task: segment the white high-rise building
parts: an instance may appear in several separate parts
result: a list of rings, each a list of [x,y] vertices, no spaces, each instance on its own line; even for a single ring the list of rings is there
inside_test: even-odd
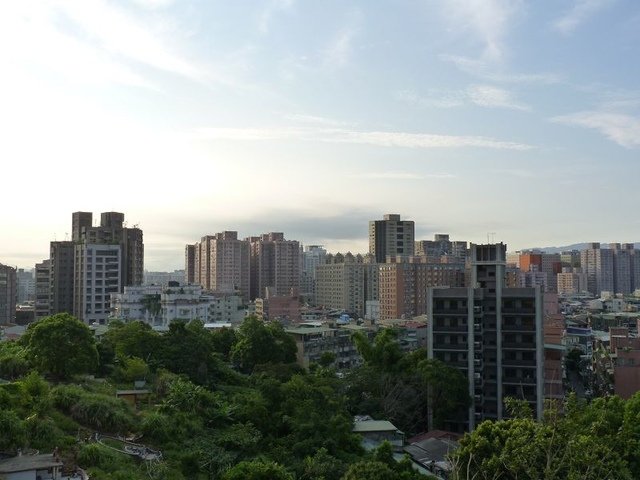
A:
[[[309,245],[304,247],[302,254],[301,290],[302,296],[309,302],[313,304],[315,302],[316,292],[316,270],[319,265],[325,264],[327,252],[322,246],[316,245]]]
[[[122,265],[121,260],[121,246],[116,244],[100,244],[84,243],[75,246],[74,272],[75,270],[74,309],[75,315],[86,323],[105,323],[110,313],[110,298],[112,293],[121,292]]]

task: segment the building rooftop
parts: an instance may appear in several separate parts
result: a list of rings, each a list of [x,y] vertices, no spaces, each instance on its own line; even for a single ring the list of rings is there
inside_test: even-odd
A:
[[[52,454],[41,454],[37,455],[22,455],[0,461],[0,474],[3,474],[19,472],[35,470],[42,470],[54,467],[60,467],[64,464]]]
[[[357,421],[354,423],[353,432],[358,433],[383,432],[381,431],[398,431],[397,427],[394,426],[391,422],[384,420],[366,420],[362,421]]]
[[[285,332],[293,334],[298,334],[302,335],[302,334],[325,333],[330,332],[335,330],[335,329],[323,326],[317,327],[305,326],[307,327],[299,327],[289,328],[285,329]]]
[[[116,393],[117,396],[124,395],[144,395],[149,394],[152,392],[150,390],[142,389],[139,389],[135,390],[117,390]]]

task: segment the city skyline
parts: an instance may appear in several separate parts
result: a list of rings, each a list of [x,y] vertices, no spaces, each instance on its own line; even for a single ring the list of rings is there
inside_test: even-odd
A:
[[[640,93],[635,82],[640,70],[636,47],[640,40],[640,6],[631,0],[519,1],[493,0],[409,1],[373,7],[366,1],[310,3],[291,0],[232,3],[174,2],[170,0],[140,0],[128,2],[75,1],[15,2],[0,6],[0,56],[5,72],[0,83],[4,199],[15,199],[0,210],[0,224],[6,233],[0,241],[0,262],[29,269],[47,257],[50,240],[71,238],[67,219],[73,211],[126,212],[130,227],[138,223],[145,233],[145,269],[152,270],[183,268],[184,245],[216,232],[235,229],[241,238],[277,230],[305,244],[324,244],[329,251],[367,252],[367,222],[393,212],[415,222],[417,240],[448,232],[453,240],[506,242],[510,250],[585,242],[632,242],[640,240],[635,212],[640,140]]]

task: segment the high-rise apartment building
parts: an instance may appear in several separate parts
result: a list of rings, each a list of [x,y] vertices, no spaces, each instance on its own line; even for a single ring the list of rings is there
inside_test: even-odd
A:
[[[465,263],[428,263],[430,257],[388,257],[388,262],[379,266],[379,288],[380,320],[410,318],[426,313],[427,291],[429,287],[465,287]]]
[[[167,286],[171,282],[177,282],[180,284],[185,283],[186,274],[184,270],[175,270],[172,272],[150,271],[144,270],[144,285],[154,285]]]
[[[413,221],[402,220],[399,214],[385,214],[382,220],[369,221],[369,253],[373,255],[377,263],[385,263],[388,256],[396,257],[401,256],[413,256],[415,249],[415,226]]]
[[[558,294],[567,295],[575,294],[585,292],[587,291],[587,278],[586,274],[582,273],[582,269],[580,268],[563,267],[563,271],[557,275],[557,282]]]
[[[533,280],[525,280],[526,286],[532,286],[532,282],[536,284],[540,284],[542,277],[545,277],[543,290],[550,292],[557,292],[557,282],[556,275],[561,272],[562,265],[561,260],[561,254],[548,253],[535,250],[537,251],[529,251],[517,252],[518,256],[518,260],[517,264],[523,274],[523,276]]]
[[[434,234],[434,240],[419,240],[415,242],[415,256],[424,256],[436,259],[442,257],[451,257],[460,263],[464,263],[467,255],[467,241],[451,241],[448,234]]]
[[[622,245],[618,243],[612,243],[608,246],[613,253],[613,261],[614,293],[618,293],[628,295],[634,291],[634,267],[633,263],[635,259],[634,250],[634,245],[626,243]]]
[[[17,303],[21,304],[28,301],[33,301],[35,297],[35,285],[34,272],[31,270],[26,270],[19,268],[16,273],[17,283]]]
[[[195,279],[195,270],[196,264],[195,259],[196,245],[191,245],[187,244],[185,248],[185,275],[184,282],[188,285],[197,283]]]
[[[50,243],[50,250],[49,265],[50,277],[49,286],[50,290],[49,307],[49,314],[66,313],[74,313],[74,278],[75,245],[73,241],[54,241]]]
[[[0,264],[0,325],[7,325],[14,322],[16,310],[17,284],[16,269],[6,265]]]
[[[319,265],[323,265],[326,260],[327,251],[321,245],[306,245],[302,253],[301,276],[301,296],[311,304],[315,304],[316,282],[316,270]]]
[[[250,244],[245,240],[240,240],[236,231],[226,231],[202,237],[200,242],[185,247],[185,275],[188,283],[201,285],[205,290],[230,293],[234,292],[241,296],[246,303],[250,297]]]
[[[47,259],[42,262],[35,265],[35,291],[34,314],[35,321],[47,316],[51,315],[51,273],[50,260]]]
[[[142,230],[136,227],[128,228],[124,225],[124,214],[117,212],[105,212],[101,214],[99,226],[93,226],[93,214],[89,212],[73,212],[72,217],[72,240],[59,242],[55,241],[50,243],[50,285],[49,308],[50,314],[65,312],[71,313],[82,321],[104,323],[110,314],[110,294],[122,292],[124,285],[140,285],[143,280],[143,264],[144,250]]]
[[[123,276],[121,256],[123,252],[121,245],[83,243],[76,246],[75,250],[74,267],[76,278],[74,290],[74,316],[87,323],[104,323],[109,316],[111,304],[111,294],[122,292],[122,280]]]
[[[561,262],[562,267],[566,267],[575,268],[580,267],[580,250],[572,250],[570,251],[565,251],[561,252],[560,256]]]
[[[506,245],[501,244],[471,245],[471,284],[476,288],[432,288],[428,289],[427,310],[428,323],[427,350],[429,358],[435,358],[458,368],[466,376],[470,395],[473,400],[465,424],[451,423],[447,428],[471,430],[484,419],[501,419],[507,416],[503,399],[510,397],[527,401],[538,418],[542,417],[544,390],[543,297],[539,288],[505,288],[506,262]]]
[[[297,240],[285,240],[283,232],[273,232],[262,235],[246,238],[250,245],[251,258],[250,265],[251,270],[250,277],[250,299],[261,298],[265,293],[265,288],[272,288],[273,296],[286,296],[290,294],[292,288],[299,291],[300,285],[301,266],[300,245]]]
[[[547,287],[546,291],[553,293],[557,292],[557,274],[561,272],[562,267],[560,254],[543,252],[541,255],[541,271],[547,274]]]
[[[357,318],[364,318],[366,311],[366,302],[378,300],[378,271],[379,265],[375,263],[373,255],[363,255],[339,254],[326,256],[326,263],[316,266],[316,305],[345,311]]]
[[[600,243],[594,242],[587,245],[587,248],[581,251],[580,263],[583,270],[587,277],[587,288],[590,293],[594,295],[599,295],[603,291],[615,292],[614,277],[614,254],[613,250],[601,248]]]

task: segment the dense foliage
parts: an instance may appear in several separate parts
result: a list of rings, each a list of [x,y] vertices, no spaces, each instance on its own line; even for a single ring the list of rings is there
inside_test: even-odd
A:
[[[356,342],[365,364],[342,375],[337,375],[330,355],[306,371],[295,363],[296,346],[279,325],[262,323],[250,316],[237,331],[224,329],[208,332],[199,322],[175,322],[167,333],[159,334],[144,324],[115,322],[98,342],[86,327],[69,315],[55,315],[30,326],[21,341],[0,344],[0,376],[11,381],[0,385],[0,452],[11,453],[27,448],[50,451],[58,447],[66,464],[87,468],[93,479],[179,479],[414,480],[423,477],[414,471],[409,460],[396,461],[389,443],[370,453],[362,450],[359,436],[352,434],[352,416],[365,413],[379,419],[389,419],[409,436],[465,415],[469,402],[465,380],[459,372],[425,356],[425,352],[402,353],[393,330],[383,330],[373,339],[357,335]],[[572,397],[561,407],[549,408],[543,422],[534,421],[527,403],[508,401],[510,420],[484,423],[464,437],[454,459],[455,479],[640,479],[640,393],[627,401],[612,396],[584,403]],[[116,436],[135,436],[146,445],[163,453],[161,461],[139,462],[106,443],[95,442],[94,432]],[[144,381],[152,397],[134,406],[116,397],[116,389],[133,389],[133,381]]]
[[[397,463],[386,446],[369,454],[362,449],[359,437],[351,432],[354,413],[385,414],[381,408],[374,412],[363,411],[346,379],[340,378],[332,367],[335,358],[328,356],[308,371],[296,365],[296,344],[280,325],[265,323],[249,316],[237,331],[227,329],[207,331],[200,322],[174,322],[167,333],[160,334],[142,322],[112,322],[108,331],[97,341],[85,325],[68,315],[55,315],[33,324],[19,342],[0,343],[0,376],[12,382],[0,385],[0,450],[9,454],[28,447],[50,452],[57,446],[67,464],[82,466],[96,479],[314,479],[335,480],[361,478],[359,474],[382,465],[391,479],[414,479],[414,473],[406,461]],[[108,441],[96,442],[94,432],[114,437],[135,436],[146,445],[163,453],[162,461],[141,463],[118,451]],[[131,390],[141,380],[151,392],[151,398],[134,406],[116,397],[116,390]],[[412,366],[412,375],[423,375],[419,359],[407,360],[401,351],[387,359],[389,374],[394,362]],[[363,365],[359,376],[365,378],[373,366]]]
[[[396,338],[396,333],[390,329],[384,329],[371,341],[361,333],[355,336],[356,345],[365,362],[363,366],[348,373],[346,385],[349,405],[351,410],[378,418],[388,419],[401,430],[410,435],[426,431],[432,428],[442,428],[447,420],[465,419],[470,401],[466,378],[456,369],[448,366],[437,360],[426,358],[426,352],[421,350],[406,354],[402,352]],[[430,413],[434,424],[428,424]]]
[[[640,392],[626,402],[617,397],[598,398],[590,403],[578,402],[574,396],[569,397],[561,414],[558,406],[549,405],[544,420],[540,422],[534,420],[527,409],[515,402],[509,405],[513,418],[497,422],[483,422],[473,433],[465,435],[455,456],[457,471],[456,479],[474,478],[479,480],[500,479],[591,480],[612,479],[620,480],[640,478],[640,451],[638,447],[640,440]]]

